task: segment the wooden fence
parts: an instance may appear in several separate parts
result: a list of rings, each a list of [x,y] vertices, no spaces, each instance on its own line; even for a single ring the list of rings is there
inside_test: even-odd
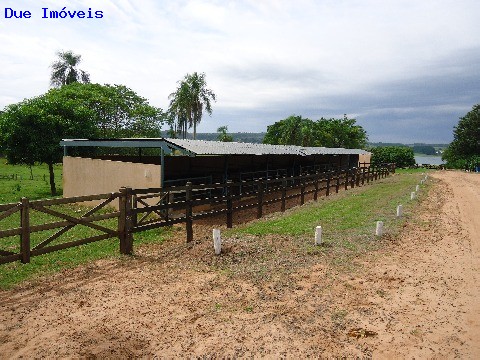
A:
[[[227,227],[232,228],[234,213],[250,209],[256,209],[256,218],[262,218],[264,207],[271,204],[280,203],[280,210],[285,212],[287,200],[300,198],[300,204],[304,204],[306,197],[310,194],[316,201],[319,195],[329,196],[331,192],[360,186],[386,176],[395,171],[394,163],[380,166],[363,166],[358,168],[292,177],[246,181],[196,185],[189,183],[185,186],[142,189],[123,188],[114,193],[55,199],[31,201],[24,197],[20,202],[0,205],[0,226],[2,220],[19,213],[19,227],[0,231],[0,239],[19,236],[17,251],[11,248],[0,250],[0,264],[18,261],[29,263],[31,257],[115,237],[119,239],[120,250],[121,254],[131,254],[133,250],[133,234],[142,231],[182,223],[186,223],[186,242],[193,241],[193,221],[208,217],[224,216]],[[58,238],[78,225],[95,231],[95,235],[58,243]],[[102,201],[98,205],[78,216],[66,213],[55,207],[62,206],[77,205],[87,201]],[[57,220],[39,224],[31,224],[31,211],[48,215]],[[45,231],[49,233],[32,244],[31,234]],[[115,229],[99,223],[108,219],[116,219],[117,225]],[[118,198],[119,211],[107,206]]]

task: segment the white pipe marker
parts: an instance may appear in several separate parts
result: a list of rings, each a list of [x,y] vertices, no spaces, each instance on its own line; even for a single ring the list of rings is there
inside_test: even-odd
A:
[[[375,235],[378,236],[382,236],[383,234],[383,222],[381,221],[377,221],[376,226],[376,230]]]
[[[415,192],[411,192],[411,200],[415,199],[416,195],[416,193]]]
[[[322,243],[322,228],[321,226],[317,226],[315,232],[315,245],[321,245]]]
[[[397,215],[395,216],[400,217],[401,217],[403,213],[403,205],[398,205],[397,208]]]
[[[220,229],[213,229],[213,238],[215,254],[218,255],[221,253],[221,242]]]
[[[420,186],[418,185],[416,185],[416,192],[418,192],[420,188]]]

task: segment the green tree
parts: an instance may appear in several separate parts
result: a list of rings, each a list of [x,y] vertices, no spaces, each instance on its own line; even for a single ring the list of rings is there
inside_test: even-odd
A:
[[[57,55],[59,59],[51,65],[52,71],[50,80],[52,86],[59,87],[70,84],[76,82],[90,83],[90,78],[88,73],[82,70],[77,68],[77,67],[81,61],[81,55],[77,55],[70,51],[58,51]]]
[[[62,153],[59,143],[63,137],[84,138],[92,137],[96,133],[95,125],[91,118],[91,111],[84,107],[78,107],[74,101],[61,101],[53,94],[48,93],[42,96],[25,100],[20,103],[8,106],[0,116],[0,150],[5,153],[8,161],[13,164],[24,164],[30,166],[36,163],[46,163],[49,169],[51,194],[56,195],[53,165],[61,161]]]
[[[218,128],[217,129],[217,134],[218,132],[217,140],[223,142],[233,142],[233,137],[229,134],[228,133],[228,127],[226,126],[222,126]]]
[[[480,104],[476,104],[465,116],[461,117],[457,125],[454,129],[454,138],[442,155],[442,159],[446,161],[448,167],[457,168],[463,168],[473,170],[473,167],[480,165]]]
[[[383,146],[381,147],[375,147],[369,150],[372,154],[371,161],[374,164],[395,163],[397,167],[405,167],[414,166],[416,163],[414,156],[414,153],[412,148],[405,146]]]
[[[73,83],[57,89],[51,89],[48,93],[60,101],[74,101],[78,107],[84,107],[90,109],[92,118],[96,124],[97,130],[96,137],[110,138],[131,137],[161,137],[161,128],[166,119],[162,109],[151,106],[146,99],[138,95],[132,90],[125,86],[121,85],[109,85]]]
[[[304,118],[301,116],[292,115],[287,118],[279,121],[267,127],[267,131],[263,140],[264,144],[281,145],[313,146],[314,122],[308,118]]]
[[[263,143],[270,144],[309,146],[340,147],[349,148],[365,148],[367,140],[367,135],[365,131],[361,126],[356,125],[356,119],[348,119],[346,116],[342,119],[328,119],[322,118],[314,122],[310,119],[299,116],[292,115],[267,127],[267,131]]]
[[[196,71],[192,74],[188,74],[180,81],[176,91],[169,95],[170,103],[169,111],[177,117],[177,128],[181,129],[184,138],[186,138],[186,129],[193,127],[193,138],[196,139],[196,132],[197,126],[201,121],[204,110],[211,116],[212,110],[212,101],[216,101],[216,96],[214,92],[207,88],[207,84],[205,78],[205,73],[198,74]]]
[[[354,148],[358,149],[366,147],[368,138],[365,130],[360,126],[356,124],[356,119],[349,119],[345,114],[343,119],[337,119],[333,118],[329,119],[322,118],[316,122],[315,140],[316,146],[350,148]]]
[[[416,144],[414,144],[413,149],[414,153],[419,153],[427,155],[435,155],[436,153],[436,151],[434,147],[430,145]]]

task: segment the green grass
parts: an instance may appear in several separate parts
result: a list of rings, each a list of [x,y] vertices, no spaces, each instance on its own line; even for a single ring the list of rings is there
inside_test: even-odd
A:
[[[102,258],[120,258],[118,237],[38,256],[32,257],[29,265],[18,262],[0,265],[0,288],[7,288],[26,280],[70,268]],[[30,180],[30,169],[26,166],[14,166],[6,164],[5,159],[0,159],[0,175],[13,175],[17,179],[0,178],[0,204],[5,203],[18,202],[23,196],[32,200],[46,198],[51,198],[50,193],[48,170],[46,165],[33,166],[34,179]],[[53,245],[101,234],[102,232],[81,225],[77,225],[50,244]],[[134,241],[134,247],[143,244],[155,242],[160,243],[170,235],[171,229],[161,228],[135,234]],[[50,206],[51,209],[76,217],[88,211],[90,206],[68,205],[62,205]],[[34,225],[60,221],[60,219],[38,211],[30,210],[30,224]],[[0,239],[0,249],[19,253],[19,235]],[[0,230],[18,228],[20,223],[20,216],[18,212],[0,221]],[[60,229],[31,233],[31,247],[35,246]],[[111,229],[117,229],[117,219],[108,219],[95,223]],[[61,190],[61,166],[55,166],[57,189]],[[115,210],[111,208],[101,209],[100,213],[107,213]]]
[[[6,159],[0,157],[0,204],[15,202],[19,201],[22,197],[26,197],[32,200],[38,199],[51,198],[48,166],[44,164],[32,166],[33,180],[31,178],[30,168],[28,166],[12,165],[7,164]],[[62,194],[62,165],[54,166],[55,181],[58,194]],[[13,175],[14,179],[3,179],[2,176],[7,176],[11,177]]]
[[[398,170],[395,175],[364,186],[349,190],[319,201],[310,203],[304,206],[290,210],[283,214],[278,214],[270,219],[263,219],[232,230],[229,234],[247,234],[257,236],[264,236],[270,234],[274,234],[292,237],[313,237],[315,227],[321,225],[323,234],[322,239],[329,245],[339,246],[344,249],[354,251],[364,248],[374,236],[376,221],[383,221],[385,229],[391,234],[396,234],[415,201],[410,201],[410,195],[423,176],[421,174],[425,170]],[[396,208],[399,203],[403,205],[405,216],[401,219],[396,219]]]

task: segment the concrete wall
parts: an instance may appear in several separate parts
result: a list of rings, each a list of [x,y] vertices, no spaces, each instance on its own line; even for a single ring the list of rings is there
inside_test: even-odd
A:
[[[160,187],[160,166],[158,165],[102,160],[88,158],[68,157],[63,157],[63,196],[67,197],[115,192],[124,186],[129,186],[133,188],[156,188]]]
[[[368,154],[363,154],[359,155],[359,162],[362,163],[370,163],[371,161],[371,153],[366,153]]]

